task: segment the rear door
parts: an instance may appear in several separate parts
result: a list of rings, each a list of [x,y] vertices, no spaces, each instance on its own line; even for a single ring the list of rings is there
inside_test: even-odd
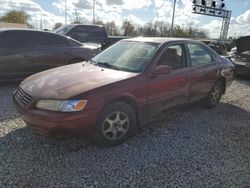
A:
[[[59,66],[68,64],[72,58],[72,55],[67,38],[64,37],[56,34],[43,32],[34,32],[32,36],[33,44],[34,47],[33,50],[32,62],[33,66],[33,72],[37,72],[45,70]]]
[[[217,65],[213,56],[206,47],[201,44],[197,43],[187,43],[187,47],[190,60],[190,70],[192,73],[190,79],[190,101],[193,101],[198,100],[205,97],[211,89],[217,79],[219,74],[219,70]]]
[[[30,44],[30,41],[28,37],[27,31],[15,30],[11,30],[7,31],[4,31],[0,33],[0,80],[11,80],[22,79],[26,77],[30,74],[31,69],[31,65],[32,47]]]
[[[182,104],[187,102],[189,97],[189,78],[190,74],[188,69],[186,65],[187,65],[187,57],[184,44],[182,43],[175,43],[177,44],[172,44],[166,47],[163,51],[156,63],[153,67],[152,72],[156,66],[161,65],[167,65],[172,67],[172,71],[168,74],[161,74],[148,77],[148,101],[150,113],[159,111],[176,106],[177,105]]]

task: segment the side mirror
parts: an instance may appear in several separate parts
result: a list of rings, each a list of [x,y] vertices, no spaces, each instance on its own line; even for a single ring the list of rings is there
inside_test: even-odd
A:
[[[160,74],[169,74],[171,72],[172,68],[170,66],[166,65],[159,65],[157,66],[156,66],[153,72],[153,74],[157,75]]]

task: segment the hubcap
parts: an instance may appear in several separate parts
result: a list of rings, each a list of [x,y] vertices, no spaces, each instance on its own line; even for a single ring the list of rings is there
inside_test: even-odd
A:
[[[119,111],[117,111],[108,115],[104,121],[103,124],[102,129],[104,137],[110,140],[115,140],[119,139],[123,136],[125,135],[128,130],[129,126],[129,120],[128,116],[124,113]]]
[[[220,92],[221,94],[220,89],[220,87],[219,86],[215,86],[212,92],[211,93],[211,99],[210,99],[212,104],[214,104],[219,101],[220,97]]]

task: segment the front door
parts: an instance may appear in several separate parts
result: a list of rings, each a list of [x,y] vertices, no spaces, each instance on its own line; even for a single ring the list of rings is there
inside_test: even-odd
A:
[[[189,71],[187,67],[187,58],[185,49],[184,44],[180,43],[179,44],[175,44],[168,46],[164,49],[163,49],[162,53],[159,58],[156,62],[152,67],[152,73],[156,67],[160,65],[166,65],[171,67],[172,71],[167,74],[156,74],[158,75],[153,74],[148,76],[148,96],[149,112],[151,113],[156,112],[176,106],[187,102],[189,97]]]

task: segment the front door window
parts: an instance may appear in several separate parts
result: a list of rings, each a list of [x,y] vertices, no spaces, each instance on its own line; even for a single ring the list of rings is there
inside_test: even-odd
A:
[[[185,59],[184,48],[182,44],[175,44],[177,45],[172,45],[167,47],[164,51],[159,60],[157,63],[157,65],[167,65],[171,67],[172,69],[173,70],[185,67]]]

